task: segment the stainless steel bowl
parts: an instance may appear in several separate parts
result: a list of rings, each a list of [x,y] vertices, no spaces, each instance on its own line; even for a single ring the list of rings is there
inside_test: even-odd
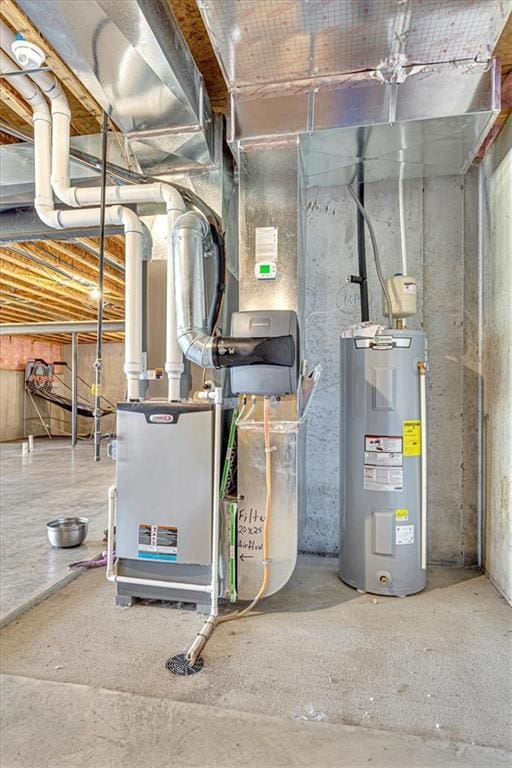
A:
[[[89,519],[81,517],[62,517],[47,523],[47,531],[48,539],[52,547],[61,548],[67,548],[79,546],[84,542],[87,536]]]

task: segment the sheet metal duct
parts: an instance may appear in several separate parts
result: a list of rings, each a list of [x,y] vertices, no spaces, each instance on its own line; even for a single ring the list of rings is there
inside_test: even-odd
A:
[[[33,0],[19,0],[18,4],[83,83],[93,96],[111,115],[128,139],[129,145],[144,172],[154,172],[154,167],[164,165],[170,171],[175,164],[183,165],[183,158],[199,166],[208,165],[212,159],[213,134],[210,104],[199,72],[165,0]]]
[[[383,71],[399,64],[433,64],[451,61],[473,60],[488,61],[511,9],[511,0],[377,0],[245,0],[241,3],[230,0],[198,0],[198,4],[231,89],[243,90],[251,86],[281,85],[304,79],[319,79],[336,75],[366,71]]]
[[[401,175],[406,177],[464,173],[500,109],[499,66],[489,57],[512,8],[512,0],[496,3],[485,0],[383,0],[334,0],[330,2],[294,0],[246,0],[243,4],[225,0],[199,0],[199,6],[230,87],[231,115],[228,140],[241,146],[276,144],[299,135],[307,184],[351,182],[358,162],[364,161],[369,180]],[[364,126],[364,156],[357,152],[356,129]]]
[[[34,180],[35,176],[34,157],[34,148],[31,141],[25,143],[0,145],[1,184],[0,189],[0,211],[23,207],[28,207],[33,205],[35,191]],[[124,151],[118,135],[108,134],[108,152],[110,162],[121,168],[131,171],[135,170],[136,165],[129,151]],[[73,185],[79,186],[90,184],[98,185],[99,174],[97,170],[75,160],[71,156],[70,165],[70,177]],[[71,137],[71,148],[94,158],[101,158],[101,134]]]

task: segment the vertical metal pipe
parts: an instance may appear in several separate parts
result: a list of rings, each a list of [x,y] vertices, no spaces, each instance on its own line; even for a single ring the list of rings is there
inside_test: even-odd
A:
[[[417,363],[418,368],[420,391],[420,410],[421,432],[421,497],[420,501],[421,505],[421,566],[422,570],[426,570],[427,566],[427,508],[428,504],[427,489],[427,425],[426,402],[426,364],[423,360]]]
[[[78,338],[77,333],[71,333],[71,397],[72,401],[71,424],[71,442],[73,449],[77,443],[77,364]]]
[[[104,307],[104,261],[105,239],[105,215],[106,193],[105,195],[107,164],[108,115],[104,111],[102,127],[102,162],[101,185],[100,218],[100,235],[98,277],[97,334],[95,372],[94,427],[94,461],[100,461],[101,445],[101,386],[102,352],[103,315]]]
[[[477,566],[482,569],[484,562],[484,544],[486,491],[485,476],[485,407],[483,365],[484,299],[484,263],[485,241],[485,212],[486,208],[484,167],[481,163],[478,170],[478,301],[477,306],[478,328],[477,334],[478,354],[478,413],[479,425],[477,437],[477,453],[478,459],[477,486],[478,490],[477,509]]]
[[[369,306],[368,293],[367,272],[365,239],[365,225],[364,216],[358,206],[357,215],[357,240],[358,262],[361,313],[361,321],[365,322],[369,320]],[[364,194],[365,190],[364,181],[364,129],[360,128],[357,135],[358,155],[357,178],[357,186],[356,188],[358,200],[364,210]]]
[[[212,536],[212,549],[211,584],[212,588],[211,599],[211,615],[216,618],[218,611],[219,567],[219,546],[220,524],[220,509],[221,501],[220,494],[222,449],[222,387],[215,387],[214,414],[214,456],[213,479]]]

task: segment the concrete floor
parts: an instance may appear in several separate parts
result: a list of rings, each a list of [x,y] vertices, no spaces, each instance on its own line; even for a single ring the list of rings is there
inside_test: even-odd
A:
[[[107,490],[115,479],[115,463],[105,457],[98,463],[93,462],[93,447],[89,444],[80,444],[72,451],[69,440],[49,439],[36,439],[34,453],[21,457],[21,443],[0,443],[0,461],[2,481],[0,487],[1,566],[0,571],[0,624],[5,624],[28,606],[35,603],[54,589],[78,575],[68,569],[68,563],[95,556],[104,549],[103,532],[106,525]],[[86,516],[90,521],[88,537],[84,545],[70,549],[52,549],[47,539],[46,522],[61,516]]]
[[[510,639],[512,630],[510,609],[484,576],[454,569],[433,568],[428,592],[402,600],[361,595],[338,582],[332,559],[304,555],[289,586],[265,603],[263,614],[218,628],[205,653],[205,670],[190,679],[172,677],[164,667],[167,657],[183,650],[201,623],[195,613],[154,604],[115,609],[112,586],[105,582],[103,572],[88,572],[1,630],[5,715],[3,766],[65,766],[78,763],[96,768],[118,764],[135,765],[143,754],[147,765],[367,765],[369,756],[376,766],[499,766],[512,764]],[[322,722],[300,722],[311,710],[324,716]],[[213,757],[205,751],[210,743],[224,745]],[[164,745],[177,747],[174,758],[165,757]],[[314,737],[317,759],[306,745]],[[68,758],[55,746],[56,734]],[[241,754],[233,745],[241,742]]]
[[[195,612],[167,607],[163,604],[138,604],[128,609],[114,608],[113,587],[105,581],[103,570],[87,572],[10,622],[0,633],[2,685],[2,768],[45,768],[137,766],[329,766],[396,768],[461,766],[465,768],[512,766],[512,671],[510,663],[511,615],[509,607],[484,576],[459,569],[431,568],[426,592],[402,600],[361,595],[337,580],[335,559],[303,555],[289,586],[262,604],[261,614],[219,627],[206,649],[204,671],[191,678],[175,678],[165,668],[166,659],[185,648],[201,624]],[[92,546],[99,552],[104,521],[106,487],[113,481],[114,465],[106,460],[94,465],[87,445],[75,451],[40,452],[23,461],[10,447],[2,463],[4,503],[8,501],[8,530],[1,528],[8,556],[2,568],[9,600],[17,587],[24,598],[66,572],[67,562],[85,554],[80,549],[59,553],[47,548],[43,523],[62,512],[85,514],[93,520]],[[22,519],[31,545],[28,556],[16,532]],[[34,576],[24,581],[27,561]]]

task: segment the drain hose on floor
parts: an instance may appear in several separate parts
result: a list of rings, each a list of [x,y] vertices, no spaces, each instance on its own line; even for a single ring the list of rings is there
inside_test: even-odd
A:
[[[270,432],[269,399],[267,395],[264,399],[264,422],[263,431],[264,437],[266,492],[265,517],[263,529],[263,537],[262,560],[263,570],[262,581],[258,593],[247,607],[240,611],[222,616],[210,616],[203,626],[186,654],[187,665],[193,666],[206,643],[213,633],[216,626],[223,623],[245,617],[253,610],[265,592],[268,584],[270,563],[268,549],[269,527],[272,497],[272,453],[274,449],[270,445]]]

